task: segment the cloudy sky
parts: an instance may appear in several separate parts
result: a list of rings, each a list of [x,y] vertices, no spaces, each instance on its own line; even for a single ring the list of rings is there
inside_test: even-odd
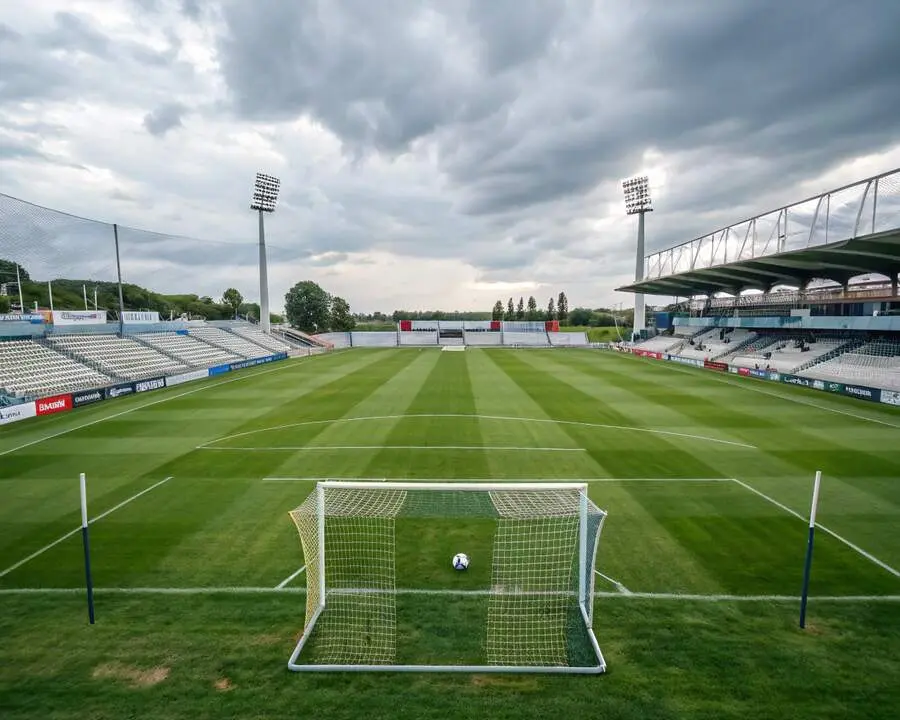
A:
[[[900,3],[895,0],[75,0],[4,0],[0,5],[0,193],[86,217],[190,238],[122,231],[125,278],[166,292],[193,291],[218,296],[230,284],[255,300],[255,219],[247,204],[257,169],[282,177],[282,198],[267,226],[273,310],[296,280],[313,279],[363,311],[409,308],[489,308],[497,297],[535,294],[542,303],[563,288],[574,305],[601,306],[630,299],[612,290],[633,277],[636,220],[624,216],[620,182],[627,176],[649,173],[656,211],[648,217],[648,250],[662,248],[819,191],[900,166]],[[6,200],[0,203],[0,254],[30,265],[33,275],[107,276],[114,271],[108,228],[50,215]]]

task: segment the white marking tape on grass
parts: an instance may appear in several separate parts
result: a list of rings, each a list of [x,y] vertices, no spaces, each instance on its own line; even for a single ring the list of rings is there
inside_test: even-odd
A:
[[[306,568],[306,565],[303,566],[283,580],[283,581],[276,586],[275,589],[282,589],[288,585],[292,581],[302,573],[303,573]]]
[[[227,451],[254,451],[258,452],[271,451],[347,451],[384,450],[437,450],[470,451],[482,450],[489,451],[575,452],[585,452],[586,448],[544,447],[488,446],[461,446],[439,445],[424,446],[402,445],[371,445],[349,446],[318,446],[314,445],[304,446],[254,447],[211,447],[201,445],[195,449],[200,450]]]
[[[619,593],[627,595],[632,595],[633,593],[625,587],[622,583],[603,573],[598,570],[595,570],[595,574],[611,583],[616,588]]]
[[[884,569],[895,576],[900,578],[900,571],[880,560],[860,547],[821,524],[816,521],[815,525],[824,532],[830,535],[873,563]],[[734,482],[767,501],[804,522],[807,523],[808,519],[784,504],[767,495],[748,484],[738,479],[733,479]]]
[[[0,578],[1,578],[52,548],[80,531],[81,527],[79,526],[6,569],[0,572]],[[171,475],[132,496],[93,518],[89,520],[89,524],[94,523],[105,517],[172,479]]]
[[[539,423],[578,426],[592,428],[619,430],[661,435],[697,440],[750,449],[757,449],[755,445],[700,435],[648,428],[595,423],[580,421],[545,418],[532,418],[476,414],[438,413],[416,413],[410,414],[381,415],[304,421],[246,431],[222,437],[202,444],[198,449],[205,449],[215,443],[255,434],[305,426],[369,421],[426,418],[438,419],[447,418]]]
[[[610,483],[644,482],[651,483],[731,483],[733,478],[680,478],[676,477],[664,478],[495,478],[391,478],[392,481],[438,482],[445,483],[462,482],[488,482],[492,483],[515,482],[545,482],[549,484],[559,482]],[[305,482],[338,481],[343,480],[361,482],[386,482],[388,478],[334,477],[305,477],[301,476],[287,477],[262,477],[262,482],[278,483],[283,482]]]
[[[294,368],[296,364],[285,361],[285,364],[275,368],[270,368],[263,371],[245,374],[219,382],[211,383],[186,391],[146,403],[69,428],[0,452],[0,457],[67,434],[112,419],[149,407],[234,382],[253,378],[272,373]],[[312,355],[305,358],[328,357],[325,355]],[[57,416],[61,418],[68,417],[62,414]]]
[[[95,593],[109,595],[212,595],[305,594],[305,588],[293,587],[278,588],[247,586],[211,586],[207,587],[138,587],[94,588]],[[698,602],[773,602],[794,603],[800,601],[800,597],[791,595],[742,595],[634,592],[629,594],[599,591],[595,593],[595,598],[612,599]],[[361,588],[355,591],[349,589],[346,594],[385,594],[439,596],[486,596],[492,594],[490,590],[418,589],[399,589],[392,591]],[[900,603],[900,595],[848,595],[844,596],[812,596],[808,599],[812,602],[853,603]],[[64,588],[0,588],[0,596],[21,595],[71,595],[84,593],[84,587]],[[532,593],[559,595],[560,593]]]

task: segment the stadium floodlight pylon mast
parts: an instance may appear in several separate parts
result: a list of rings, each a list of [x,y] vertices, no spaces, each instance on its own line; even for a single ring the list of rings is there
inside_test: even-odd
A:
[[[652,203],[649,190],[649,181],[647,176],[640,176],[623,181],[622,185],[625,197],[626,209],[626,215],[638,214],[638,236],[637,241],[635,283],[643,280],[645,260],[644,253],[644,217],[646,212],[652,212]],[[645,299],[643,293],[636,293],[634,314],[633,333],[638,333],[646,328],[645,307]]]
[[[280,188],[280,180],[273,176],[257,172],[250,208],[258,211],[259,245],[260,312],[259,324],[262,331],[268,333],[270,329],[270,321],[268,297],[267,268],[264,222],[264,213],[272,213],[275,209]]]
[[[593,630],[594,563],[605,514],[589,499],[585,482],[424,482],[320,481],[303,503],[290,513],[299,533],[306,567],[306,612],[303,632],[287,664],[291,671],[351,671],[592,674],[605,672],[606,664]],[[435,527],[446,527],[449,534],[477,546],[469,571],[458,573],[452,569],[444,534]],[[482,563],[481,575],[471,574],[475,563]]]

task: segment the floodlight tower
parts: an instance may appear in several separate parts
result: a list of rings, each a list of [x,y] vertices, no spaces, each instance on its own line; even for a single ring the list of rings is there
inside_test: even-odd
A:
[[[280,180],[272,176],[257,172],[250,209],[258,211],[259,226],[259,267],[260,289],[260,315],[259,322],[261,331],[269,333],[270,329],[266,255],[264,221],[264,213],[274,212],[280,187]]]
[[[641,176],[625,180],[622,184],[625,197],[626,211],[628,215],[638,214],[638,230],[635,281],[638,282],[644,279],[644,214],[652,211],[648,177]],[[633,333],[638,333],[645,328],[645,302],[643,293],[636,293],[635,298]]]

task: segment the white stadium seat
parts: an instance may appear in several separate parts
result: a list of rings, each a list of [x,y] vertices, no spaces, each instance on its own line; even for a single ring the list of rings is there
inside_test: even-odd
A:
[[[130,338],[121,338],[115,335],[95,334],[93,335],[56,335],[48,337],[48,342],[56,349],[70,353],[78,360],[89,365],[94,365],[106,374],[127,380],[136,380],[184,372],[190,369],[187,364],[167,356]]]
[[[246,359],[262,357],[272,354],[269,350],[245,338],[217,327],[207,326],[205,327],[191,327],[189,331],[190,335],[212,345]]]
[[[210,367],[240,360],[243,358],[236,354],[211,345],[189,335],[170,332],[157,332],[153,333],[143,333],[132,336],[144,343],[150,345],[164,353],[175,356],[184,363],[193,367]]]
[[[802,372],[803,376],[828,381],[835,381],[893,390],[900,390],[900,343],[885,341],[874,341],[813,366]]]
[[[71,392],[76,390],[109,385],[114,382],[113,378],[103,374],[35,341],[29,340],[12,340],[0,342],[0,391],[10,395],[22,397],[47,396]]]

